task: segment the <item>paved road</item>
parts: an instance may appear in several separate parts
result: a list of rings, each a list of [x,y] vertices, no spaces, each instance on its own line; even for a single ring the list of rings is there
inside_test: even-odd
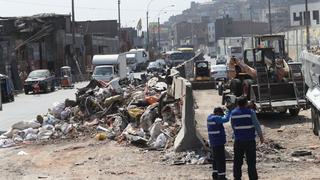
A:
[[[19,94],[15,99],[15,101],[11,103],[3,104],[3,111],[0,111],[0,131],[4,131],[8,130],[11,126],[13,124],[20,121],[29,121],[35,119],[37,115],[41,114],[45,114],[48,112],[48,108],[51,108],[53,103],[58,102],[63,102],[67,98],[72,99],[70,100],[75,100],[75,96],[76,88],[80,88],[86,86],[88,82],[78,83],[74,89],[64,89],[58,90],[52,93],[36,95],[32,94],[28,95],[23,94]],[[139,78],[141,74],[146,72],[141,72],[139,73],[134,73],[134,78]]]
[[[36,95],[30,94],[31,95],[19,94],[16,98],[15,96],[15,101],[11,103],[3,104],[3,111],[0,111],[0,131],[5,131],[10,128],[12,124],[16,122],[23,121],[28,121],[34,119],[37,115],[42,114],[46,114],[48,110],[54,102],[63,102],[67,98],[75,100],[75,93],[77,88],[83,87],[88,83],[86,82],[84,83],[80,83],[76,84],[76,88],[73,89],[64,89],[58,90],[52,93]]]

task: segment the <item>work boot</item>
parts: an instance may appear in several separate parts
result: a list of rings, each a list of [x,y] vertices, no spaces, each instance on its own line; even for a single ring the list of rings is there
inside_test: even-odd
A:
[[[218,180],[218,174],[214,172],[212,174],[212,179],[214,180]]]

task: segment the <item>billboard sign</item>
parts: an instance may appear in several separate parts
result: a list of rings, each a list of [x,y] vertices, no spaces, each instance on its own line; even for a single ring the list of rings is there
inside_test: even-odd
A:
[[[299,5],[294,5],[290,6],[290,12],[291,26],[303,26],[307,23],[305,23],[305,18],[307,15],[305,9],[305,4],[297,4]],[[320,2],[316,2],[318,3],[309,3],[308,6],[310,21],[310,25],[313,26],[320,26]]]

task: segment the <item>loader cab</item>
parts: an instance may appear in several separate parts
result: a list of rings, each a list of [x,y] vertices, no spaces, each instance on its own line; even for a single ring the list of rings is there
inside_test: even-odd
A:
[[[268,68],[272,68],[275,64],[275,59],[276,57],[275,52],[273,48],[256,48],[254,49],[248,49],[244,51],[244,62],[248,65],[252,67],[261,66],[267,66]]]
[[[287,59],[287,55],[285,49],[285,36],[283,35],[265,35],[263,36],[256,36],[255,39],[255,47],[258,48],[270,48],[274,49],[274,54],[276,58],[283,58]]]
[[[202,60],[200,61],[196,61],[195,64],[195,79],[199,81],[204,80],[209,80],[210,78],[210,65],[208,61],[204,61]]]

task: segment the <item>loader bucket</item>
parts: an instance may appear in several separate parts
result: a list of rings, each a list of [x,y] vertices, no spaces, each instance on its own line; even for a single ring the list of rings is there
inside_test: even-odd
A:
[[[192,87],[192,89],[195,90],[201,90],[214,89],[216,88],[216,84],[215,81],[193,81],[192,83],[191,81]]]
[[[258,86],[252,86],[253,91],[257,101],[265,101],[270,99],[272,101],[279,101],[292,100],[296,100],[295,86],[291,83],[272,83],[274,84],[270,84],[270,89],[269,87],[266,83],[266,85],[260,85],[260,93],[258,91]],[[259,93],[260,94],[260,98],[259,95]]]

